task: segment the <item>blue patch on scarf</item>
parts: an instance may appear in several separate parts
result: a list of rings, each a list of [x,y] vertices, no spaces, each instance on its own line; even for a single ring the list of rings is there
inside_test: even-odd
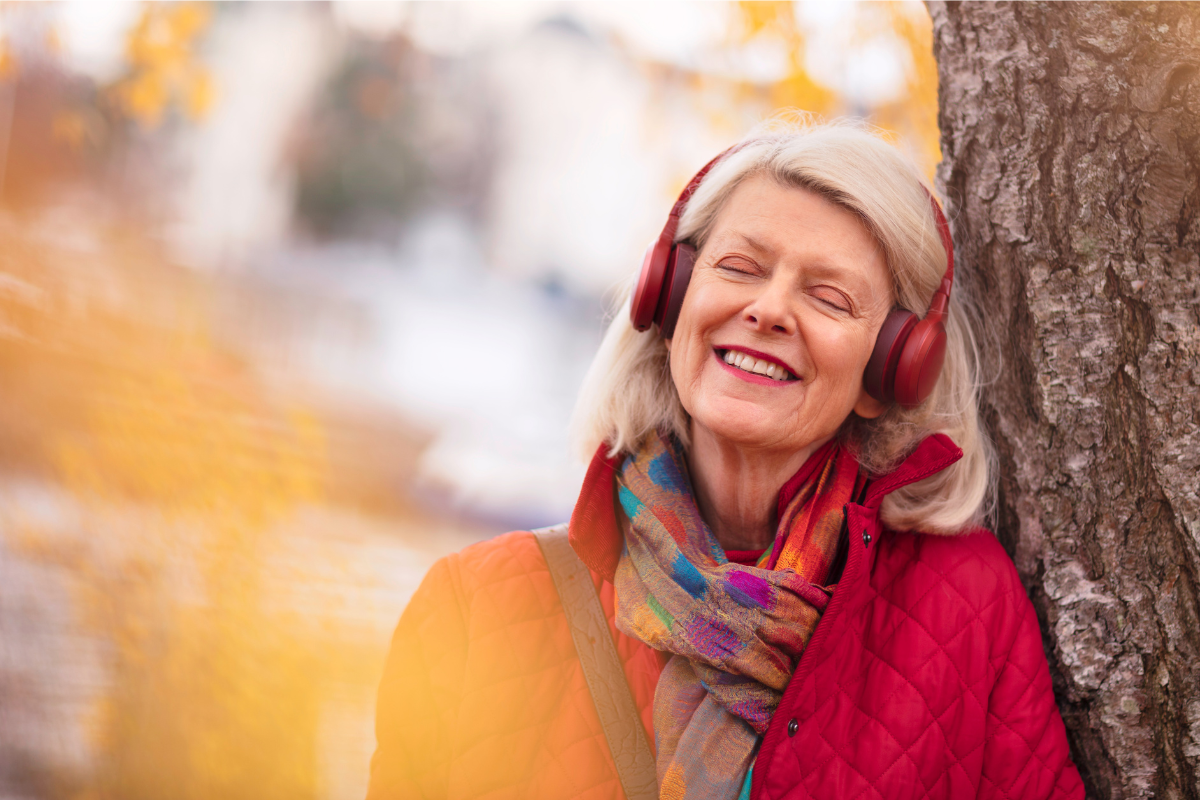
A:
[[[638,513],[644,508],[644,504],[630,491],[624,486],[618,486],[618,493],[619,501],[627,517],[632,520],[637,517]]]
[[[746,777],[737,800],[749,800],[753,778],[753,771],[754,763],[752,762],[750,767],[747,772]]]
[[[650,461],[647,472],[648,476],[653,483],[670,491],[675,494],[690,494],[690,488],[679,470],[672,453],[668,450]]]
[[[672,573],[674,580],[678,583],[695,599],[703,599],[707,591],[707,583],[702,575],[681,551],[675,559],[672,565]]]

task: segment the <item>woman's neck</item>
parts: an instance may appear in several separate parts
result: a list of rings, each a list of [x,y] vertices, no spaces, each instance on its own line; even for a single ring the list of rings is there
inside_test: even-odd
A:
[[[778,494],[784,483],[795,474],[808,458],[823,442],[816,442],[800,451],[782,452],[747,449],[717,437],[704,427],[693,424],[691,444],[688,461],[695,497],[701,514],[722,547],[727,550],[752,550],[770,547],[776,532]]]

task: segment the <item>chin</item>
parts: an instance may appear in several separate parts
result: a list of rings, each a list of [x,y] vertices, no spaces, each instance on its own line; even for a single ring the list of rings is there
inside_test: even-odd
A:
[[[718,438],[743,447],[754,448],[778,446],[781,441],[792,437],[782,433],[796,427],[795,416],[782,417],[754,403],[726,398],[703,404],[692,417],[693,423],[701,425]]]

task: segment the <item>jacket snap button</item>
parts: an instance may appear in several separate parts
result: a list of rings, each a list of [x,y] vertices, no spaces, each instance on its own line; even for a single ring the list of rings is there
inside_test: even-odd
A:
[[[869,547],[872,538],[870,533],[864,532],[863,537],[864,545]]]
[[[788,735],[789,737],[793,737],[797,733],[799,725],[797,719],[794,718],[789,721],[787,729]]]

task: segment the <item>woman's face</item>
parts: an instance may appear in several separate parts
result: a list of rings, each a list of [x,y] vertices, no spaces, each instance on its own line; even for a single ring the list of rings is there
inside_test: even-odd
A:
[[[721,210],[697,259],[670,347],[670,370],[684,407],[692,417],[693,434],[710,433],[719,441],[747,448],[795,453],[819,444],[831,437],[852,411],[864,417],[877,417],[885,407],[866,393],[861,379],[877,334],[893,303],[891,282],[885,259],[873,236],[855,214],[810,191],[782,185],[768,176],[755,176],[738,185]]]

